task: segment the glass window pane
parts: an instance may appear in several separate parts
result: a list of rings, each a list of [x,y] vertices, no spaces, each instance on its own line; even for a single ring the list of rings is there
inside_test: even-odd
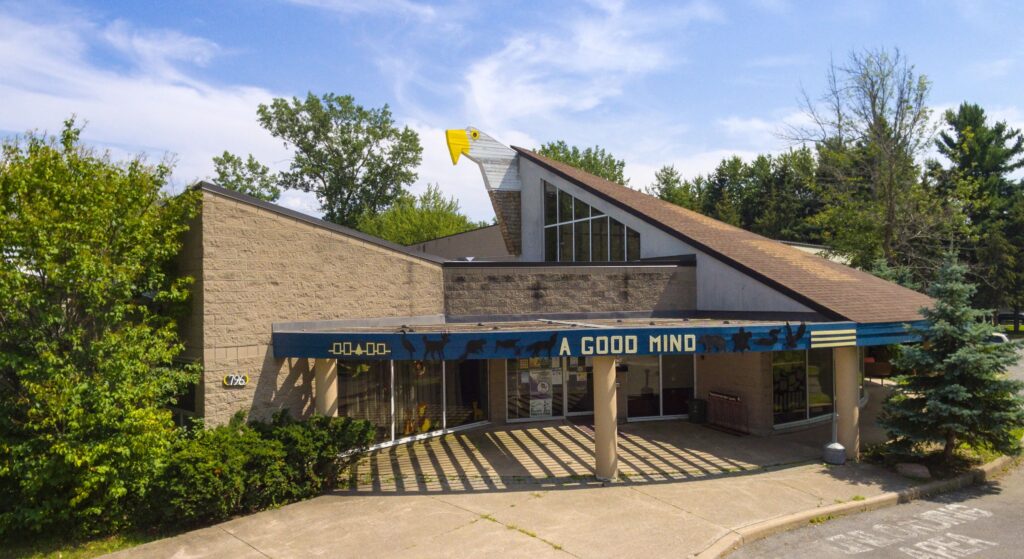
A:
[[[544,184],[544,203],[545,225],[549,225],[557,223],[557,191],[553,186],[546,182]]]
[[[694,357],[690,355],[662,355],[662,378],[663,382],[662,397],[663,411],[664,415],[679,415],[688,413],[688,402],[694,395]]]
[[[590,217],[590,206],[584,203],[578,199],[575,199],[574,204],[574,219],[586,219]]]
[[[575,223],[575,262],[590,262],[590,220]]]
[[[659,392],[660,388],[658,355],[623,356],[619,361],[619,371],[625,373],[625,379],[622,383],[626,390],[627,400],[627,416],[631,418],[656,416],[660,415]]]
[[[486,420],[488,416],[486,391],[487,383],[487,360],[464,360],[445,362],[446,386],[446,403],[447,427],[450,428]]]
[[[573,260],[574,249],[573,240],[573,224],[564,224],[558,226],[559,232],[559,261],[564,262],[572,262]]]
[[[385,442],[391,440],[390,375],[390,362],[352,361],[338,360],[339,415],[368,421],[376,427],[375,442]]]
[[[626,259],[631,261],[640,260],[641,256],[640,243],[640,236],[638,232],[632,229],[628,228],[626,229],[627,243]]]
[[[559,190],[558,195],[559,210],[558,215],[558,222],[561,223],[573,220],[573,198],[563,191]]]
[[[508,419],[525,418],[543,419],[562,416],[564,400],[560,359],[541,358],[508,359],[507,372]]]
[[[558,227],[556,226],[544,228],[545,242],[545,253],[544,260],[550,262],[556,262],[558,253]]]
[[[809,416],[814,417],[831,414],[833,407],[833,356],[832,349],[812,349],[808,351],[808,360],[807,373]]]
[[[567,411],[571,413],[578,412],[592,412],[594,399],[593,390],[593,372],[587,372],[587,364],[585,358],[581,357],[565,357]]]
[[[779,424],[806,419],[806,353],[801,351],[772,352],[773,394],[773,418],[775,424]]]
[[[607,216],[591,220],[592,246],[591,260],[597,262],[603,262],[608,260],[608,220]]]
[[[442,429],[442,392],[441,363],[432,361],[395,361],[395,389],[396,437],[401,438]]]
[[[591,207],[591,215],[594,217],[603,216],[604,214],[603,212],[594,207]]]
[[[614,219],[610,219],[610,226],[609,230],[610,240],[610,250],[609,261],[621,261],[625,260],[625,255],[624,232],[625,228],[623,224]]]

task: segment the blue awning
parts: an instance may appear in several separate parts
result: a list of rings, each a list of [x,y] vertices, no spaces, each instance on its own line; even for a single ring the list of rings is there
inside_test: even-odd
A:
[[[447,329],[442,325],[426,328],[378,329],[353,329],[349,331],[276,331],[272,333],[273,353],[276,358],[338,358],[356,360],[441,360],[613,355],[698,354],[777,351],[854,346],[870,346],[912,342],[918,340],[913,329],[923,327],[923,322],[913,323],[858,324],[850,322],[729,324],[725,322],[715,325],[687,326],[684,321],[676,325],[639,326],[631,325],[600,327],[574,326],[554,322],[537,327],[501,328],[480,324],[476,329],[456,328]]]

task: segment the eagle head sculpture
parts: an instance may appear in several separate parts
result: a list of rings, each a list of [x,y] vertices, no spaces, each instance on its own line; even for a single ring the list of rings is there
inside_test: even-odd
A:
[[[470,126],[464,129],[450,129],[446,131],[446,140],[453,165],[458,163],[460,156],[465,155],[467,159],[477,163],[482,172],[486,188],[490,191],[521,191],[521,183],[518,170],[518,155],[514,150],[474,127]]]

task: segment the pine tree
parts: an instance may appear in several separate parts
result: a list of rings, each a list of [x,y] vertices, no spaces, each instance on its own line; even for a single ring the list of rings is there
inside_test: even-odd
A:
[[[1017,344],[992,344],[987,341],[995,329],[983,319],[986,313],[969,306],[976,287],[964,281],[965,269],[951,254],[941,267],[928,293],[935,299],[934,307],[922,310],[929,325],[920,332],[921,344],[904,347],[894,363],[898,369],[911,372],[898,378],[895,393],[885,402],[880,422],[897,448],[908,450],[935,443],[944,444],[943,460],[949,465],[958,444],[965,443],[1009,454],[1019,452],[1019,440],[1010,432],[1024,426],[1024,401],[1019,394],[1024,384],[1006,377],[1005,371],[1017,361]]]

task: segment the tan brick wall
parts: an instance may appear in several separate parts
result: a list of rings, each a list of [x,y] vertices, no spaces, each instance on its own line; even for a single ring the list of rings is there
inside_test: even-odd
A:
[[[695,266],[654,267],[648,266],[625,267],[621,266],[595,267],[511,267],[489,266],[480,268],[452,267],[445,269],[446,312],[452,316],[495,315],[525,315],[550,313],[656,311],[686,311],[695,309],[696,299]]]
[[[209,424],[223,423],[241,408],[255,418],[265,418],[278,409],[287,408],[299,416],[312,412],[311,367],[304,359],[274,359],[271,350],[271,323],[282,322],[437,314],[444,311],[441,266],[321,227],[204,190],[201,235],[203,262],[201,282],[204,367],[205,415]],[[225,388],[222,383],[225,374],[248,374],[250,384],[243,388]]]
[[[710,354],[698,356],[696,360],[696,393],[698,398],[706,399],[709,391],[722,392],[739,396],[746,406],[750,433],[763,435],[772,434],[772,388],[769,351],[744,353]]]

